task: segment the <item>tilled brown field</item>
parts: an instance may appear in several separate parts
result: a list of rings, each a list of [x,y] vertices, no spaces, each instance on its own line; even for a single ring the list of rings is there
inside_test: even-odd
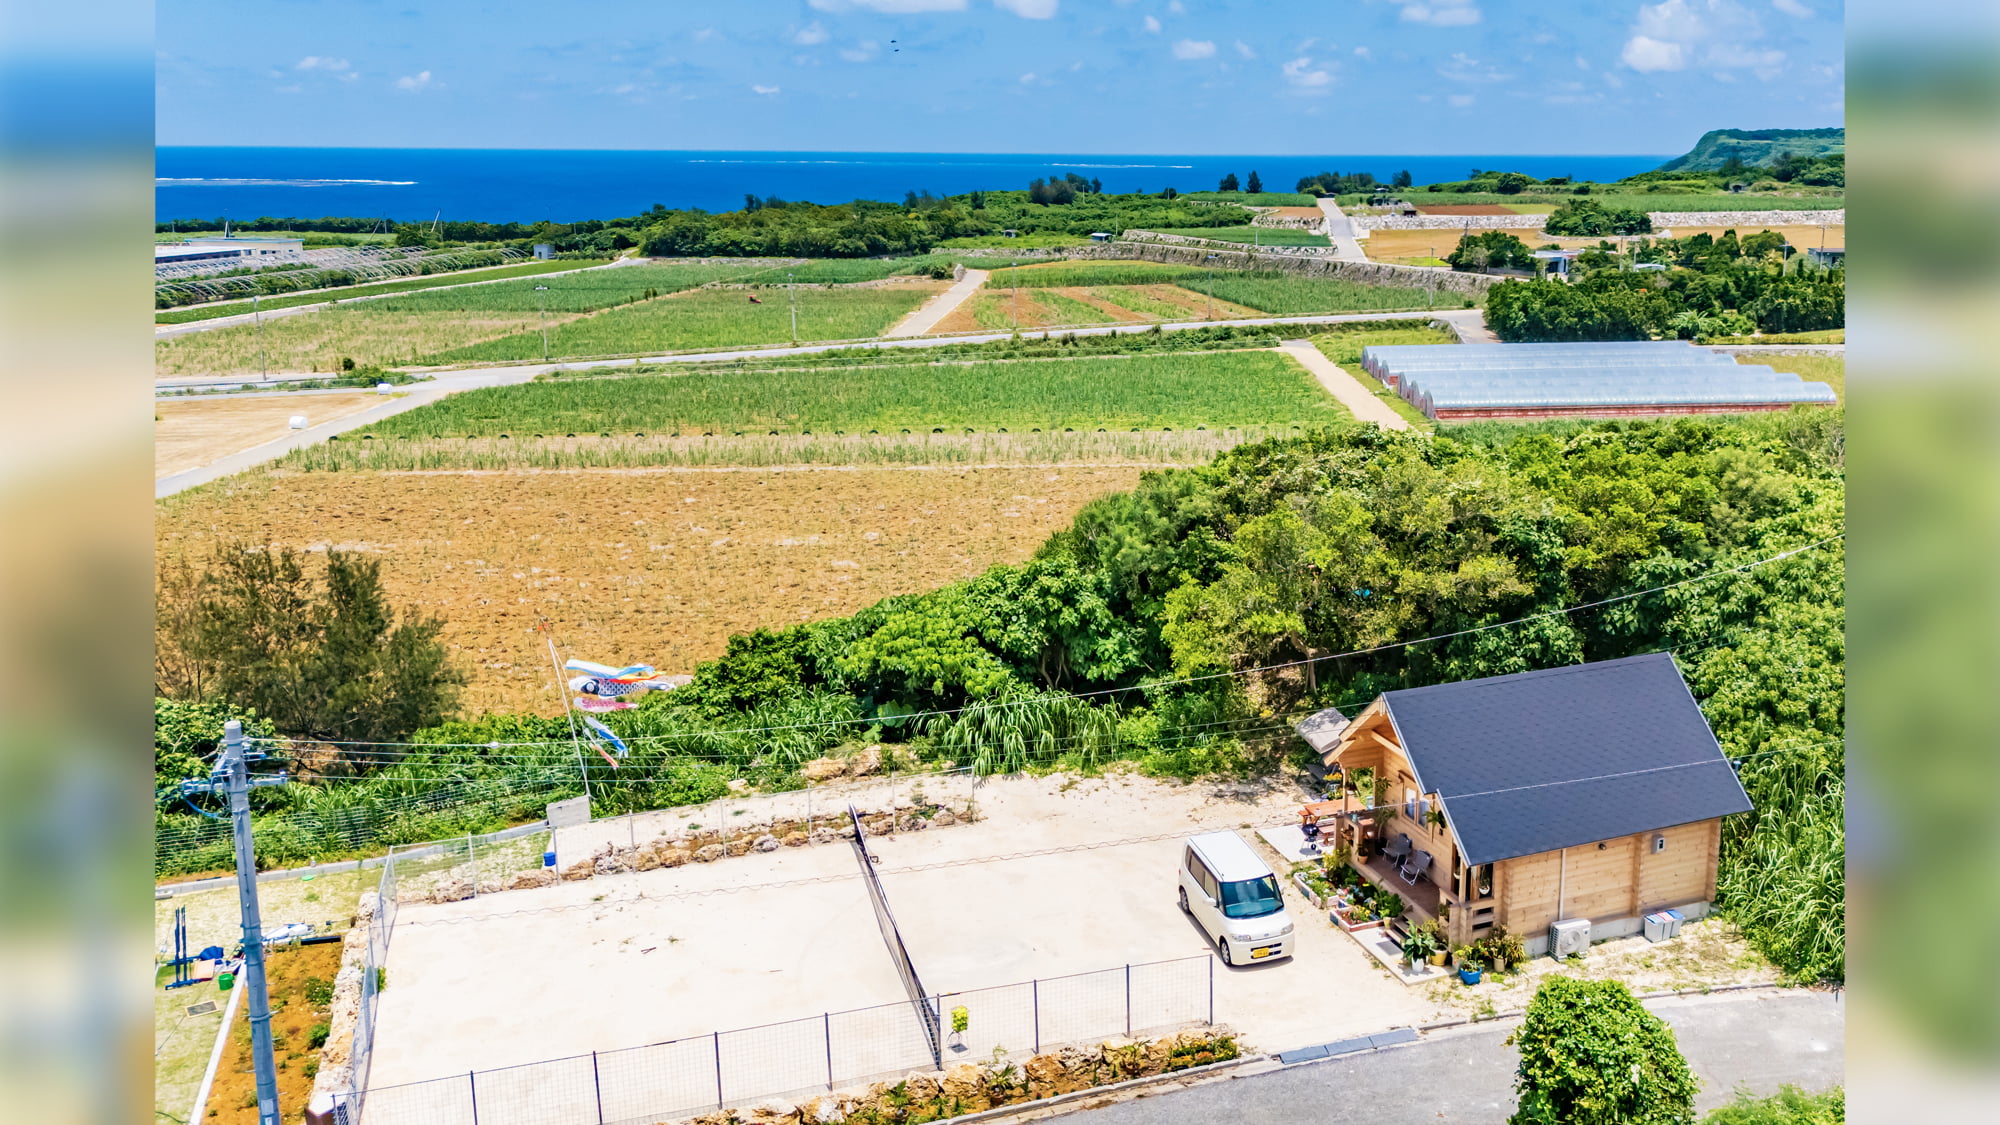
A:
[[[535,471],[411,473],[252,473],[160,503],[156,527],[160,561],[204,555],[220,540],[355,550],[380,557],[392,600],[445,618],[447,641],[471,676],[466,709],[559,710],[552,667],[534,626],[546,616],[565,655],[618,663],[644,661],[676,673],[721,653],[730,634],[850,613],[889,595],[925,591],[1000,563],[1021,561],[1090,499],[1135,485],[1143,466],[1069,467]]]

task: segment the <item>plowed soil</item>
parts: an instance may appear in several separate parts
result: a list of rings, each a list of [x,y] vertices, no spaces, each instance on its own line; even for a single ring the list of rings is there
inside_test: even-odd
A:
[[[721,653],[730,634],[854,612],[888,595],[921,592],[1026,557],[1090,499],[1134,486],[1144,467],[960,468],[530,471],[421,473],[252,473],[163,502],[156,511],[159,559],[206,555],[222,539],[363,552],[380,557],[392,602],[445,619],[445,639],[470,677],[465,709],[522,709],[554,714],[562,707],[536,622],[546,616],[565,655],[621,663],[646,662],[677,674]]]
[[[983,288],[937,324],[933,332],[943,333],[1004,330],[1011,327],[1016,313],[1023,329],[1111,323],[1147,323],[1164,320],[1204,319],[1210,309],[1206,296],[1169,283],[1148,285],[1029,288],[1018,290],[1018,301],[1013,290]],[[1253,318],[1268,315],[1254,309],[1219,300],[1212,303],[1215,319]],[[1088,320],[1079,319],[1073,306],[1063,309],[1053,308],[1039,297],[1046,292],[1075,300],[1095,310],[1096,315]],[[1132,300],[1131,293],[1138,295],[1140,308],[1119,303],[1121,299]]]
[[[289,418],[304,414],[311,425],[333,420],[384,401],[378,394],[359,392],[265,396],[204,396],[156,401],[155,439],[156,479],[207,464],[222,457],[279,437],[289,432]]]
[[[281,1116],[286,1122],[301,1120],[314,1081],[304,1064],[318,1057],[318,1051],[310,1046],[309,1036],[313,1025],[329,1021],[328,1013],[314,1010],[305,998],[306,981],[313,976],[331,983],[338,973],[342,947],[338,942],[287,949],[270,949],[266,959],[266,973],[272,1010],[271,1024]],[[258,1119],[255,1103],[255,1077],[252,1061],[247,1002],[229,1029],[230,1044],[217,1071],[203,1125],[255,1125]],[[227,995],[217,996],[218,1005],[226,1005]],[[189,995],[205,991],[198,987],[185,990]]]

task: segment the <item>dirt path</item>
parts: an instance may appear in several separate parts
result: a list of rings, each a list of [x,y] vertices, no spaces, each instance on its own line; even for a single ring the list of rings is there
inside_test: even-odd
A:
[[[1307,340],[1297,339],[1283,342],[1280,347],[1314,375],[1328,392],[1332,394],[1361,421],[1371,422],[1390,430],[1408,430],[1408,422],[1368,391],[1364,385],[1329,360]]]
[[[886,339],[925,335],[935,330],[939,322],[947,317],[984,285],[990,271],[967,269],[962,277],[950,287],[908,315],[899,323],[882,334]]]

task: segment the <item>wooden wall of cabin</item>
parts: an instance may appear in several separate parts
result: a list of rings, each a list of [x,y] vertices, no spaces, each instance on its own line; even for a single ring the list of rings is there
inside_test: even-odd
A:
[[[1588,918],[1599,922],[1640,916],[1662,908],[1713,899],[1719,853],[1720,819],[1711,820],[1503,861],[1496,866],[1496,897],[1500,900],[1499,921],[1511,932],[1530,938],[1542,935],[1557,917]],[[1654,836],[1665,836],[1665,850],[1654,852]]]

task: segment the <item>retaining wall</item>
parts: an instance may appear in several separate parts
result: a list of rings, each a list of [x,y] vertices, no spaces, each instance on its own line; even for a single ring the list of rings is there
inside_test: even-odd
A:
[[[1434,285],[1441,291],[1471,296],[1481,294],[1504,278],[1493,276],[1426,269],[1371,262],[1344,261],[1330,257],[1216,249],[1162,242],[1120,241],[1078,248],[1071,256],[1078,259],[1136,260],[1181,265],[1212,265],[1220,269],[1249,270],[1275,270],[1313,277],[1329,277],[1363,284],[1392,285],[1425,288]]]
[[[1753,227],[1844,225],[1844,210],[1812,211],[1766,211],[1713,211],[1679,212],[1657,211],[1648,213],[1656,229],[1683,226],[1746,228]],[[1389,230],[1443,230],[1542,229],[1549,216],[1533,214],[1509,215],[1486,215],[1352,216],[1353,223],[1360,229]]]

